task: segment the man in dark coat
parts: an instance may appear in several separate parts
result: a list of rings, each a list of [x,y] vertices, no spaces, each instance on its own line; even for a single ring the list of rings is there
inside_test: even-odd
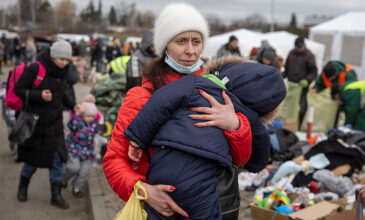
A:
[[[100,63],[102,59],[103,55],[103,52],[102,47],[100,41],[100,39],[98,39],[92,49],[91,58],[91,65],[96,67],[96,71],[99,72],[100,70]]]
[[[1,65],[2,67],[2,63],[3,61],[5,66],[7,62],[8,51],[9,49],[9,43],[7,39],[6,40],[6,35],[7,34],[3,33],[1,38],[0,41],[0,74],[2,74]]]
[[[153,32],[150,30],[146,30],[143,35],[142,40],[140,45],[137,49],[131,56],[127,64],[127,71],[126,69],[127,77],[127,84],[126,89],[127,91],[133,87],[141,84],[143,73],[143,69],[146,64],[151,61],[152,58],[156,57],[155,52],[154,54],[153,36]]]
[[[12,51],[14,62],[16,66],[20,64],[21,63],[23,58],[22,53],[22,47],[19,39],[17,38],[18,37],[14,38],[13,42]]]
[[[114,38],[113,40],[113,44],[107,47],[105,55],[109,63],[114,59],[123,55],[122,54],[120,47],[120,44],[118,38]]]
[[[7,59],[9,55],[10,44],[8,38],[7,40],[6,35],[7,34],[3,33],[1,38],[0,40],[1,42],[4,46],[4,55],[3,60],[6,65],[7,63]]]
[[[298,37],[295,41],[295,49],[291,50],[286,60],[285,67],[284,77],[287,77],[290,82],[299,83],[302,87],[302,91],[300,99],[300,103],[299,122],[298,126],[300,127],[305,115],[307,108],[307,99],[308,87],[311,82],[316,79],[317,73],[317,67],[315,61],[314,55],[306,48],[304,40],[302,37]]]
[[[69,64],[72,54],[72,49],[70,44],[65,41],[57,41],[48,49],[41,52],[36,60],[47,70],[44,78],[39,86],[34,89],[33,82],[36,77],[40,67],[38,63],[31,64],[22,74],[15,85],[14,90],[17,95],[24,100],[28,97],[30,111],[40,116],[34,132],[31,137],[18,147],[18,160],[25,162],[21,172],[20,182],[17,196],[19,201],[27,201],[27,189],[31,178],[38,167],[50,169],[51,195],[51,204],[57,207],[65,209],[69,207],[68,203],[61,197],[61,184],[63,177],[63,163],[67,158],[67,152],[65,148],[62,120],[62,112],[64,105],[71,109],[81,108],[65,94],[67,74],[69,70]]]

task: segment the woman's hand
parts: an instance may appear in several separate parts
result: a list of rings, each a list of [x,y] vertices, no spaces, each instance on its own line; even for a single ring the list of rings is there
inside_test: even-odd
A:
[[[50,90],[46,89],[47,90],[42,90],[41,96],[42,98],[45,102],[49,102],[52,101],[52,94]]]
[[[79,116],[83,114],[84,112],[84,107],[80,104],[76,104],[73,109],[76,115],[80,115]]]
[[[168,192],[173,192],[175,189],[175,187],[168,185],[151,185],[147,183],[142,182],[141,184],[146,190],[147,194],[147,198],[146,202],[155,210],[162,215],[168,217],[168,216],[172,216],[176,212],[183,216],[187,218],[189,218],[188,214],[176,204],[173,200],[167,193]],[[143,191],[139,191],[140,195],[144,196],[144,195]]]
[[[203,115],[189,115],[190,118],[198,120],[205,120],[208,122],[202,122],[194,125],[198,127],[215,126],[225,130],[235,130],[239,129],[240,125],[240,121],[235,112],[234,107],[229,97],[223,89],[222,95],[225,102],[224,106],[218,102],[214,97],[199,89],[199,90],[203,97],[207,99],[210,103],[212,107],[198,107],[190,108],[191,111],[197,111],[195,112],[206,113]]]

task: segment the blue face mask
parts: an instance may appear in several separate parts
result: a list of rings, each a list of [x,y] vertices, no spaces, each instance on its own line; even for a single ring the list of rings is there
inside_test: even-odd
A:
[[[198,70],[204,62],[200,59],[194,64],[191,66],[184,66],[175,62],[168,54],[165,55],[167,55],[165,59],[165,63],[169,64],[168,65],[179,73],[188,74],[192,73]]]

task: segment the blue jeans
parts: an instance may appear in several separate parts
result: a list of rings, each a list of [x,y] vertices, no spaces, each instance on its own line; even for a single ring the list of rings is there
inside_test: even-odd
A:
[[[62,181],[63,179],[63,164],[59,154],[56,149],[54,152],[52,167],[50,169],[50,179],[51,183],[57,183]],[[24,163],[24,165],[21,171],[21,175],[26,178],[29,179],[30,179],[35,172],[37,168],[37,167]]]

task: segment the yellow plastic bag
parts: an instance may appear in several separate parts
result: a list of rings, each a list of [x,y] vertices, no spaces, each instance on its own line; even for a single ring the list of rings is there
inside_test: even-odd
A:
[[[147,199],[147,193],[145,189],[141,184],[141,181],[138,181],[134,186],[134,190],[131,196],[126,204],[122,210],[117,213],[113,220],[146,220],[147,218],[147,214],[145,210],[144,209],[144,203],[143,201]],[[143,190],[145,196],[144,197],[137,194],[139,189]]]

